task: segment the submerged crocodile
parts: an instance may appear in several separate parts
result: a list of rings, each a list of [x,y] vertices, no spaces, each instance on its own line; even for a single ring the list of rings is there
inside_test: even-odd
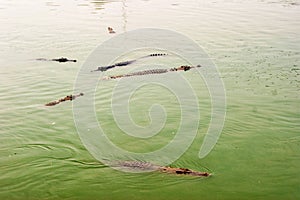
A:
[[[109,76],[102,79],[114,79],[126,77],[137,76],[147,75],[154,74],[160,74],[169,72],[178,71],[187,71],[191,69],[201,67],[201,65],[194,66],[190,66],[184,65],[186,66],[181,66],[176,68],[166,69],[154,69],[141,71],[125,74],[121,75]]]
[[[71,101],[77,98],[78,97],[85,95],[82,93],[75,95],[69,95],[56,101],[48,102],[50,103],[45,104],[45,106],[53,106],[65,101]]]
[[[192,176],[201,177],[206,177],[211,176],[211,174],[207,172],[202,172],[196,171],[186,168],[179,168],[167,166],[162,166],[151,164],[153,163],[138,161],[120,161],[116,162],[113,162],[113,166],[123,168],[135,171],[156,171],[164,173],[175,174]]]
[[[91,71],[92,72],[98,71],[102,71],[103,72],[113,68],[118,67],[126,66],[135,62],[141,59],[149,57],[154,57],[165,56],[168,54],[162,53],[157,53],[153,54],[150,54],[146,56],[141,57],[134,60],[132,60],[116,63],[112,65],[105,66],[101,66],[96,69]]]
[[[53,59],[39,58],[35,60],[44,61],[49,61],[64,62],[76,62],[78,61],[74,59],[70,59],[62,57],[61,58]]]

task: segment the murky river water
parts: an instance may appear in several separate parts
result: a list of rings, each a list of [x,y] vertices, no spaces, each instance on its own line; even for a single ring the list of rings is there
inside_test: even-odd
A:
[[[300,36],[300,2],[296,0],[235,1],[231,0],[202,1],[198,0],[182,1],[137,0],[93,1],[84,0],[64,1],[41,0],[37,1],[15,0],[7,1],[1,0],[0,5],[0,71],[0,116],[0,199],[299,199],[300,136]],[[212,172],[214,176],[207,178],[196,178],[156,173],[126,173],[112,169],[95,159],[83,145],[75,126],[71,102],[65,102],[53,107],[44,107],[45,103],[58,99],[72,93],[78,72],[90,54],[99,44],[119,34],[133,30],[147,27],[167,29],[179,32],[190,38],[203,48],[216,65],[225,86],[227,104],[225,124],[217,144],[207,157],[200,159],[197,155],[209,125],[211,114],[211,103],[209,93],[204,83],[192,70],[184,73],[190,82],[199,100],[199,109],[201,116],[196,138],[188,149],[172,166]],[[110,80],[100,84],[95,94],[96,117],[112,142],[128,151],[143,152],[153,151],[164,146],[173,138],[180,123],[180,109],[176,97],[165,88],[155,85],[142,87],[134,93],[129,102],[132,120],[140,126],[147,126],[150,122],[148,110],[154,104],[159,104],[165,108],[167,115],[165,127],[152,139],[133,138],[125,135],[117,125],[110,107],[112,90],[116,81]],[[58,58],[62,56],[79,60],[75,63],[64,63],[37,61],[36,58]],[[112,26],[117,33],[112,35],[107,32],[107,26]],[[137,54],[132,53],[119,60],[123,61]],[[123,69],[118,69],[117,73],[124,73]],[[158,75],[164,79],[168,75]],[[119,98],[123,98],[122,89]],[[155,62],[163,61],[156,58]]]

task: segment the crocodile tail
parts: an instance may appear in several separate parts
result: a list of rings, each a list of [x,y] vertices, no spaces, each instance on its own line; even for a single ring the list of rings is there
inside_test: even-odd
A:
[[[165,56],[169,54],[164,53],[155,53],[153,54],[148,55],[152,57]]]

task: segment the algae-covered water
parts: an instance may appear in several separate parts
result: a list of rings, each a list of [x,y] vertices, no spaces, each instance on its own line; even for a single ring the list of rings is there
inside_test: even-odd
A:
[[[37,1],[21,0],[2,1],[0,3],[0,70],[0,172],[0,199],[300,199],[300,193],[300,60],[300,2],[296,0],[237,1],[221,0],[211,1],[191,0],[180,1],[138,0],[93,1],[85,0],[63,1],[41,0]],[[75,123],[72,102],[64,102],[54,107],[44,107],[45,103],[61,98],[72,93],[80,70],[95,48],[105,41],[123,33],[142,28],[148,27],[172,30],[188,37],[201,46],[217,67],[219,74],[209,73],[210,69],[202,66],[201,70],[206,70],[208,76],[216,76],[222,79],[226,94],[226,116],[224,126],[218,142],[207,156],[200,159],[198,154],[211,119],[212,106],[209,92],[203,79],[193,71],[181,72],[190,83],[197,97],[198,107],[193,111],[201,113],[195,137],[191,145],[171,166],[211,172],[213,176],[206,178],[199,178],[166,174],[156,172],[140,173],[128,173],[113,169],[93,157],[83,144]],[[150,106],[158,104],[164,108],[166,116],[164,127],[152,138],[131,137],[125,134],[115,121],[111,106],[112,92],[117,80],[100,81],[95,93],[95,115],[108,138],[119,147],[134,152],[145,153],[161,148],[174,138],[181,123],[180,107],[177,96],[161,85],[144,85],[134,92],[128,101],[132,121],[142,127],[151,124],[149,113]],[[183,62],[170,57],[150,59],[140,63],[149,65],[153,62],[178,67],[172,64]],[[39,58],[58,58],[63,56],[72,59],[77,59],[77,63],[60,63],[35,60]],[[122,61],[153,52],[148,50],[138,50],[118,58]],[[125,90],[121,89],[115,97],[117,101],[126,96]],[[122,74],[131,67],[125,67],[109,73]],[[108,34],[107,26],[113,27],[117,34]],[[162,79],[166,79],[170,75],[157,75]],[[86,96],[82,96],[79,101],[86,101]],[[191,117],[195,113],[190,109]]]

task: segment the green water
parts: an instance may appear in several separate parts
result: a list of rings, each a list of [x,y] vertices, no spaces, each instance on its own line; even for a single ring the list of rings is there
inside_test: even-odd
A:
[[[300,39],[298,35],[300,30],[300,8],[299,1],[257,1],[160,1],[156,0],[92,1],[85,0],[69,1],[0,1],[0,70],[0,115],[0,199],[300,199],[300,177],[299,173],[300,161],[300,92]],[[188,150],[172,166],[188,168],[201,171],[207,170],[213,173],[213,177],[205,178],[184,177],[158,173],[126,173],[112,169],[93,158],[83,145],[76,130],[72,109],[72,103],[68,102],[52,107],[45,107],[43,104],[71,94],[79,70],[92,51],[100,44],[113,36],[106,32],[109,25],[119,33],[146,27],[161,28],[177,31],[196,41],[209,55],[217,66],[225,85],[227,104],[225,125],[217,144],[207,157],[199,160],[198,153],[209,124],[211,108],[210,97],[203,81],[191,71],[184,74],[194,87],[199,101],[199,110],[201,114],[197,136]],[[96,92],[96,115],[111,140],[119,146],[130,151],[145,152],[154,150],[163,146],[172,138],[179,125],[180,110],[175,96],[160,86],[146,86],[137,91],[130,100],[131,117],[139,126],[146,126],[150,121],[147,109],[155,102],[164,106],[168,115],[164,129],[156,136],[146,141],[139,139],[134,140],[123,134],[114,121],[109,105],[114,81],[106,81]],[[60,63],[36,61],[36,58],[57,58],[62,56],[78,60],[78,63]]]

